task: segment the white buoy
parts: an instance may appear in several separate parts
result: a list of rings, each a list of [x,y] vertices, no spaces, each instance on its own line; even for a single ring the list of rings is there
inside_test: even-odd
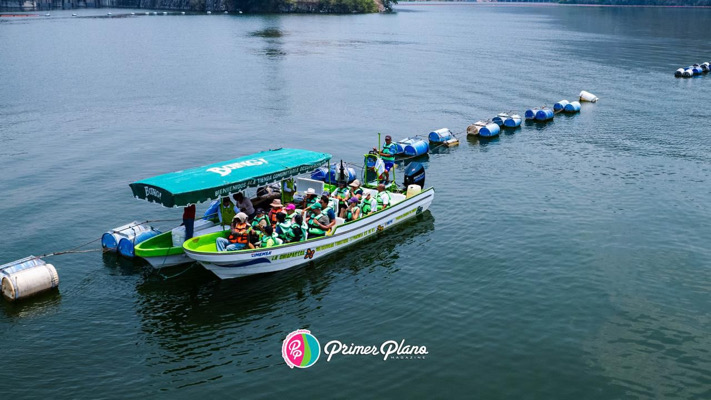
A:
[[[131,15],[136,15],[136,13],[134,12],[132,12]]]
[[[242,11],[237,12],[240,14],[242,14]]]
[[[211,11],[207,11],[207,14],[211,14]]]
[[[34,256],[31,256],[24,259],[0,266],[0,272],[2,291],[3,296],[10,301],[14,301],[29,297],[53,288],[57,287],[59,283],[59,278],[55,267]]]
[[[185,15],[186,13],[185,12],[181,12],[181,15]]]
[[[228,14],[228,11],[224,11],[224,14]]]
[[[107,16],[112,16],[112,13],[107,13]]]
[[[157,12],[153,12],[153,15],[157,15],[158,13]]]
[[[77,14],[75,13],[73,14],[71,15],[73,16],[77,16]]]
[[[581,91],[579,97],[580,97],[580,101],[586,101],[594,103],[598,101],[598,97],[586,91]]]
[[[50,13],[46,13],[45,16],[50,16]]]

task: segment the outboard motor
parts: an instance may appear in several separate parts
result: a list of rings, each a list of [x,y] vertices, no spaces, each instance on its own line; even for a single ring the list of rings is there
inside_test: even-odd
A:
[[[425,168],[421,163],[417,162],[412,162],[407,166],[405,170],[404,185],[406,187],[413,184],[418,185],[422,188],[424,188],[425,180]]]

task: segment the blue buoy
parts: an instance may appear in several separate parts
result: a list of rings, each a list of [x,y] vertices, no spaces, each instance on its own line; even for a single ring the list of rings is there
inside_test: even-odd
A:
[[[554,112],[559,112],[564,110],[565,108],[569,103],[567,100],[562,100],[556,103],[555,103],[553,108]]]
[[[416,139],[411,138],[407,138],[401,140],[396,143],[396,155],[401,155],[405,153],[405,147],[412,144]]]
[[[443,128],[436,130],[429,133],[428,138],[430,142],[438,143],[442,143],[448,140],[452,139],[452,134],[450,130],[446,128]]]
[[[411,157],[420,156],[428,153],[429,149],[429,145],[426,141],[419,139],[413,139],[413,143],[410,144],[404,147],[404,155]]]
[[[490,123],[485,126],[479,129],[479,136],[484,137],[492,137],[496,136],[500,134],[500,126],[494,123]]]
[[[118,253],[125,257],[130,258],[134,258],[135,254],[134,246],[157,235],[161,233],[160,231],[152,230],[141,233],[137,236],[133,241],[127,238],[121,239],[118,244]]]
[[[528,120],[535,119],[536,115],[536,113],[540,110],[537,108],[532,108],[534,109],[529,109],[525,111],[525,113],[524,117]]]
[[[311,174],[311,179],[326,182],[330,182],[335,184],[338,180],[340,173],[337,171],[341,168],[337,164],[333,164],[330,169],[330,173],[328,168],[324,167],[321,167],[315,170]],[[356,179],[357,177],[355,169],[351,167],[346,167],[345,176],[348,183],[349,183]]]
[[[508,114],[504,113],[501,113],[492,119],[492,122],[496,124],[500,127],[503,126],[505,120],[509,117]]]
[[[579,112],[581,108],[581,104],[579,102],[575,101],[570,103],[565,106],[564,111],[567,113],[575,113]]]
[[[702,69],[699,67],[694,67],[693,70],[693,74],[696,75],[700,75],[702,73]]]
[[[515,115],[512,115],[504,121],[504,127],[507,128],[515,128],[520,126],[522,121],[521,116],[517,114],[513,114]]]
[[[552,110],[548,109],[542,109],[544,110],[539,110],[536,114],[535,119],[538,121],[546,121],[550,120],[554,118],[554,113]]]

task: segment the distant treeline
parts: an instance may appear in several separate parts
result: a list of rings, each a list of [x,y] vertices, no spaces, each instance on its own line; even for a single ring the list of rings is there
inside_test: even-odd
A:
[[[711,6],[711,0],[559,0],[558,2],[562,4],[587,4],[610,5],[646,5],[669,6]]]
[[[291,12],[328,13],[372,13],[382,11],[392,11],[392,4],[396,4],[398,0],[227,0],[228,7],[231,9],[237,9],[249,13],[268,13]]]

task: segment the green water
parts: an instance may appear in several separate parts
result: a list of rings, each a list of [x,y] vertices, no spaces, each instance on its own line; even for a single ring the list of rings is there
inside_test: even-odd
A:
[[[552,123],[528,125],[489,141],[461,138],[461,145],[429,156],[426,181],[437,189],[430,214],[316,265],[233,281],[220,281],[197,266],[166,281],[143,265],[96,252],[48,258],[60,271],[60,291],[18,305],[0,301],[1,398],[440,398],[575,399],[659,398],[702,399],[711,397],[710,281],[709,94],[711,75],[685,80],[673,78],[676,68],[711,59],[707,25],[711,9],[676,9],[404,4],[393,15],[145,16],[130,18],[71,18],[71,12],[54,12],[47,18],[0,20],[0,212],[6,239],[0,243],[0,262],[66,249],[99,237],[103,231],[136,220],[179,219],[181,212],[134,200],[127,183],[154,175],[224,160],[280,146],[320,150],[356,164],[377,141],[377,131],[403,138],[443,127],[462,133],[468,124],[506,111],[548,105],[587,90],[601,97],[597,104],[584,104],[579,116],[558,115]],[[285,335],[299,328],[309,329],[323,345],[329,341],[377,346],[389,340],[428,347],[425,359],[389,359],[370,356],[323,356],[306,370],[290,370],[280,355]],[[78,10],[81,15],[107,13],[103,10]],[[173,221],[155,226],[169,230]]]

